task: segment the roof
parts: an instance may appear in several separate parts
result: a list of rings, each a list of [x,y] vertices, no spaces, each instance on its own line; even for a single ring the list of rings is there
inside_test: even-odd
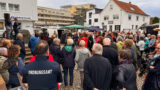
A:
[[[128,3],[117,0],[114,0],[115,3],[122,9],[127,12],[132,13],[143,15],[148,16],[144,11],[143,11],[136,5],[131,4],[131,2]]]
[[[103,9],[95,8],[95,13],[97,14],[101,13]]]

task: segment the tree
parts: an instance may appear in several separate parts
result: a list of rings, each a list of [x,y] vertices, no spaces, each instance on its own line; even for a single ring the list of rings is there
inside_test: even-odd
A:
[[[153,22],[152,20],[152,24],[159,23],[159,18],[158,17],[154,17]]]

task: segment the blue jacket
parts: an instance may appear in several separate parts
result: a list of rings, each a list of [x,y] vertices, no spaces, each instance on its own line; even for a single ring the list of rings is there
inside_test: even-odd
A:
[[[25,54],[26,54],[25,50],[25,46],[23,42],[21,40],[17,39],[18,40],[15,40],[14,44],[19,45],[21,48],[19,58],[20,56],[23,60],[25,58]]]
[[[23,83],[28,83],[29,87],[29,90],[58,90],[57,84],[58,82],[62,82],[62,77],[59,64],[56,62],[49,61],[47,56],[37,56],[36,59],[36,61],[30,63],[25,66],[22,71],[23,75]]]
[[[35,48],[35,47],[40,40],[40,39],[36,37],[32,37],[29,41],[28,47],[30,48],[32,53],[33,53],[33,52]]]

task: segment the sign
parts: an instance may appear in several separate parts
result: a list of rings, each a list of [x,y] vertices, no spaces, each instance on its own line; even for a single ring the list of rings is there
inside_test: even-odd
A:
[[[29,17],[24,17],[16,16],[18,17],[14,16],[10,16],[16,18],[19,20],[31,20],[31,18]]]
[[[108,24],[113,24],[113,21],[108,21]]]
[[[3,22],[0,22],[0,29],[4,29],[4,25]]]

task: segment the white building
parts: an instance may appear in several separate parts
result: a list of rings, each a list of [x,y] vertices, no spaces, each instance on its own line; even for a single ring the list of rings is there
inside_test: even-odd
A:
[[[38,16],[37,13],[37,0],[0,0],[0,35],[3,31],[4,33],[5,28],[4,23],[4,14],[6,13],[10,14],[10,17],[16,17],[19,21],[21,24],[21,29],[29,30],[32,35],[33,33],[33,22],[37,20],[38,19],[37,16]]]
[[[87,21],[86,19],[86,25],[89,26],[95,26],[100,27],[101,24],[100,19],[100,14],[102,10],[103,9],[94,8],[96,9],[91,10],[86,13],[86,17]]]
[[[130,2],[128,3],[117,0],[110,0],[101,13],[99,14],[100,18],[99,22],[97,22],[99,27],[102,28],[106,29],[104,30],[109,30],[113,31],[116,30],[121,31],[123,30],[128,31],[133,30],[134,32],[141,26],[144,24],[147,24],[147,26],[150,22],[150,16],[148,15],[139,8],[138,6],[134,5]],[[89,20],[91,19],[87,17],[86,20],[87,25],[89,25]],[[93,17],[96,14],[92,14]],[[93,22],[91,25],[94,26]],[[89,13],[88,14],[87,16],[89,16]],[[91,11],[87,11],[89,12]]]

